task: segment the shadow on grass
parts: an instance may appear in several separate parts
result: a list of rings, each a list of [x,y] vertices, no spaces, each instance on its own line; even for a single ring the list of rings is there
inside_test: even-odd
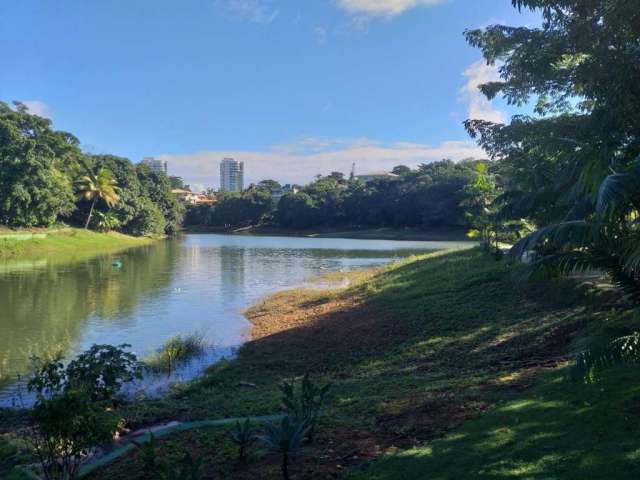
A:
[[[504,403],[466,423],[456,432],[418,448],[412,449],[370,465],[360,473],[347,477],[352,480],[413,479],[418,480],[497,479],[627,479],[640,477],[640,440],[637,435],[640,428],[640,377],[638,373],[618,369],[597,385],[571,383],[557,374],[549,374],[541,381],[542,385],[515,401]]]
[[[281,296],[286,308],[274,303],[259,315],[269,315],[269,309],[291,321],[292,327],[247,343],[236,359],[212,366],[205,377],[166,400],[146,403],[139,409],[137,421],[143,424],[160,419],[186,419],[267,414],[279,410],[278,382],[309,371],[334,384],[324,426],[327,437],[335,436],[332,452],[357,451],[357,458],[329,455],[329,461],[351,466],[396,447],[420,446],[374,465],[357,479],[551,478],[594,478],[585,473],[609,470],[615,474],[607,478],[627,478],[621,472],[634,470],[640,457],[640,438],[629,434],[629,424],[637,431],[637,418],[626,423],[616,400],[639,394],[633,388],[621,397],[619,391],[632,383],[619,382],[607,387],[567,384],[557,379],[557,366],[565,364],[575,346],[590,332],[599,331],[613,304],[569,283],[520,286],[513,280],[510,267],[485,256],[480,250],[431,254],[382,269],[378,274],[346,290],[326,297],[326,301],[310,301],[309,296]],[[359,446],[363,434],[370,440],[367,452]],[[436,440],[462,424],[462,431]],[[615,400],[607,398],[608,387],[617,395]],[[542,382],[541,390],[531,390],[533,384]],[[607,424],[615,428],[610,435],[605,432]]]

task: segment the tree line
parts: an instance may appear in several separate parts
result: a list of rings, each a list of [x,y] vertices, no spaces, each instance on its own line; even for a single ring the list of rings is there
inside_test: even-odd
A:
[[[92,155],[82,152],[79,146],[79,140],[70,133],[53,130],[49,120],[29,113],[24,103],[14,102],[14,107],[0,101],[0,225],[12,227],[50,227],[61,222],[72,225],[101,230],[119,230],[130,235],[151,235],[174,234],[181,227],[184,208],[172,195],[170,179],[163,173],[154,172],[145,164],[134,165],[129,159],[110,155]]]
[[[414,169],[400,165],[393,169],[394,176],[377,178],[367,182],[347,177],[339,171],[326,176],[318,176],[314,181],[295,192],[285,194],[280,200],[272,198],[272,190],[281,188],[277,181],[267,180],[251,186],[242,193],[222,194],[214,207],[202,206],[191,209],[187,212],[186,221],[187,225],[205,225],[215,227],[257,225],[269,225],[290,229],[306,229],[328,227],[367,228],[392,227],[397,228],[409,227],[427,229],[463,229],[472,227],[465,204],[473,193],[471,188],[487,162],[469,159],[459,162],[447,160],[421,165]]]

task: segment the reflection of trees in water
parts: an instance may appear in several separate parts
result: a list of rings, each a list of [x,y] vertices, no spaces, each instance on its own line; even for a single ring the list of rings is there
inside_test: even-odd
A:
[[[23,269],[9,273],[0,273],[0,377],[24,371],[32,354],[44,355],[60,350],[68,353],[80,338],[83,327],[90,317],[96,316],[105,321],[120,321],[133,312],[143,295],[154,295],[170,284],[172,275],[172,256],[178,245],[173,242],[161,242],[151,247],[139,248],[118,254],[72,263],[62,263],[50,262],[33,270]],[[122,259],[123,268],[115,268],[113,262],[115,258]]]
[[[246,255],[246,248],[222,247],[220,250],[220,260],[221,278],[222,294],[229,296],[236,296],[240,294],[245,283]]]

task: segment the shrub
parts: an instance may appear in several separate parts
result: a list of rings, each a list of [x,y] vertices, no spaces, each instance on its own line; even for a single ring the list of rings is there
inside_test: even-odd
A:
[[[84,389],[88,391],[92,400],[97,401],[111,401],[120,390],[123,384],[141,377],[141,366],[134,354],[123,350],[131,345],[123,344],[117,347],[109,345],[94,345],[88,350],[81,354],[67,366],[66,372],[67,380],[72,388]]]
[[[158,451],[157,453],[158,443],[156,437],[152,432],[149,432],[149,440],[146,442],[139,442],[132,439],[132,444],[137,448],[141,455],[142,460],[146,476],[154,479],[158,472],[158,468],[159,464],[158,459]]]
[[[82,458],[90,453],[95,446],[110,441],[118,428],[119,417],[105,409],[103,405],[92,401],[85,391],[67,389],[49,398],[39,398],[31,412],[32,424],[27,434],[27,443],[31,445],[42,469],[42,475],[47,480],[71,480],[77,478]]]
[[[194,458],[190,452],[186,451],[180,461],[173,465],[165,465],[162,469],[159,478],[162,480],[199,480],[203,477],[202,473],[203,461],[201,458]]]
[[[114,398],[123,384],[137,377],[140,371],[136,356],[123,350],[127,345],[116,347],[105,345],[95,345],[75,359],[65,368],[59,354],[47,360],[33,356],[33,373],[27,388],[36,394],[36,400],[31,415],[31,424],[25,435],[25,440],[32,448],[40,464],[45,480],[71,480],[77,478],[81,461],[95,446],[110,441],[118,428],[120,420],[111,410]]]
[[[256,431],[249,419],[247,419],[243,422],[237,421],[233,428],[230,430],[229,434],[231,441],[239,448],[238,460],[245,463],[246,459],[247,449],[257,440]]]
[[[321,409],[331,385],[327,384],[323,386],[316,384],[312,381],[309,373],[307,372],[302,379],[300,389],[300,394],[296,394],[296,384],[295,379],[288,381],[284,381],[279,387],[282,394],[281,403],[283,407],[293,419],[301,423],[308,429],[309,437],[313,438],[314,429],[321,411]]]
[[[306,435],[308,431],[308,427],[302,422],[297,421],[289,416],[284,416],[279,423],[267,423],[264,428],[264,432],[258,438],[271,450],[281,455],[281,471],[284,480],[289,480],[289,465],[291,457],[299,451]]]

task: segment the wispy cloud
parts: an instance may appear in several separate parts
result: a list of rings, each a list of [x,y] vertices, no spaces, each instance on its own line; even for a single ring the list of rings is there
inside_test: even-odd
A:
[[[21,102],[28,108],[30,113],[43,117],[50,119],[52,118],[52,110],[50,106],[46,103],[40,100],[26,100]]]
[[[393,17],[402,14],[411,9],[421,7],[434,6],[445,2],[447,0],[334,0],[337,7],[349,13],[360,16],[372,18],[381,17]]]
[[[312,34],[315,41],[318,46],[324,46],[327,42],[328,38],[328,34],[327,30],[323,27],[319,26],[314,26],[312,30]]]
[[[260,23],[265,24],[273,22],[277,17],[279,12],[272,4],[271,0],[216,0],[216,5],[226,14],[233,18],[248,21],[254,23]]]
[[[380,170],[389,170],[400,164],[412,166],[448,158],[459,160],[471,157],[482,158],[486,156],[481,148],[471,141],[446,141],[436,145],[402,142],[385,143],[365,138],[348,140],[307,137],[290,144],[276,145],[261,151],[210,151],[173,155],[161,155],[160,158],[169,161],[169,174],[182,176],[187,183],[219,186],[219,161],[226,156],[245,161],[246,183],[272,178],[284,183],[306,183],[312,180],[316,174],[327,174],[333,171],[348,172],[354,162],[358,173]]]
[[[485,120],[503,124],[506,120],[506,113],[496,108],[479,90],[479,86],[485,83],[500,80],[498,69],[495,65],[488,65],[482,59],[472,64],[464,71],[464,75],[467,79],[467,83],[462,90],[462,96],[464,100],[468,102],[468,118]]]

